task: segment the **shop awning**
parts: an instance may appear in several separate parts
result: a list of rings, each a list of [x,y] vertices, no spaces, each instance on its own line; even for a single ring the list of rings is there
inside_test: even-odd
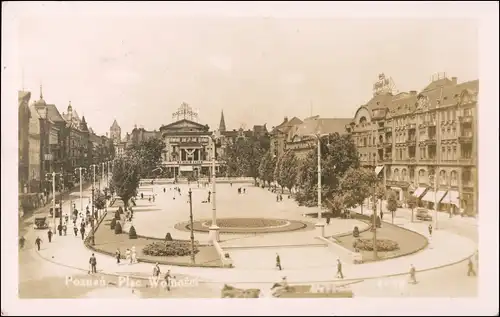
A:
[[[435,203],[434,202],[440,203],[442,199],[446,193],[446,191],[441,191],[435,192],[429,189],[422,199],[424,201]]]
[[[423,195],[427,188],[425,187],[419,187],[414,191],[413,196],[414,196],[418,198],[419,198]]]
[[[444,197],[442,201],[442,203],[451,204],[456,205],[454,206],[460,207],[459,204],[459,193],[456,191],[448,191]]]
[[[375,174],[378,175],[379,175],[382,170],[383,170],[384,166],[379,166],[375,167]]]

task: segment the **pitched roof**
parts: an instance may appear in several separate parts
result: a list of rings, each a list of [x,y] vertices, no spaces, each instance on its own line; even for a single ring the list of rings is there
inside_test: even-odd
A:
[[[47,118],[53,122],[63,122],[65,121],[63,117],[61,115],[57,108],[54,104],[48,104],[45,106],[47,109]],[[39,110],[44,106],[38,105],[40,104],[35,104],[36,109]]]
[[[294,130],[291,131],[291,133],[304,136],[313,134],[317,133],[326,134],[337,133],[341,134],[346,133],[346,126],[353,120],[350,118],[325,118],[313,117],[306,120],[301,124],[296,126]]]

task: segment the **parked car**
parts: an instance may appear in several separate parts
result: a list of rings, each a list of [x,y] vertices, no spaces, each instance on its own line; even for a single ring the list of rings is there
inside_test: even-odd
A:
[[[47,229],[48,227],[48,225],[46,221],[46,217],[37,217],[39,218],[35,218],[34,225],[34,229]]]
[[[416,212],[416,218],[419,220],[428,221],[432,221],[432,216],[427,209],[423,208],[418,208]]]

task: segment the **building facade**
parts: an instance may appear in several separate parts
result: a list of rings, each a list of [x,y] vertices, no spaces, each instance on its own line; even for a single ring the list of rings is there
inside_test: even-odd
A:
[[[29,105],[31,96],[31,92],[19,91],[18,94],[18,147],[19,151],[18,156],[19,159],[18,164],[18,175],[19,193],[28,192],[28,186],[30,175],[29,169],[30,159],[29,129],[30,115],[31,117]]]
[[[188,104],[183,103],[178,110],[172,115],[175,121],[160,128],[161,137],[165,144],[165,148],[163,154],[162,166],[166,169],[167,174],[183,177],[194,176],[192,177],[209,176],[212,163],[214,145],[211,138],[212,132],[210,132],[208,126],[197,122],[197,116]],[[221,162],[216,160],[216,172],[220,168]]]
[[[274,156],[279,157],[283,155],[287,149],[287,142],[289,138],[289,132],[295,127],[303,123],[303,121],[296,117],[294,117],[290,120],[288,120],[288,117],[285,117],[282,123],[277,126],[272,128],[270,135],[270,151]]]
[[[418,197],[423,205],[433,209],[435,201],[441,211],[476,213],[477,197],[477,122],[476,112],[479,82],[473,81],[458,83],[456,77],[448,78],[443,74],[435,75],[430,84],[419,92],[415,91],[394,94],[390,91],[377,89],[372,98],[367,104],[359,107],[353,120],[347,127],[357,145],[362,165],[373,168],[384,181],[387,187],[397,192],[400,200],[405,201],[410,194]]]

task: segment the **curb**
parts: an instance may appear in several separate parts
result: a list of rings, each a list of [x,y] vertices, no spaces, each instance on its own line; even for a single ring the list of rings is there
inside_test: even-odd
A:
[[[366,277],[346,279],[342,279],[307,281],[297,282],[289,281],[289,283],[297,284],[322,283],[332,283],[341,281],[346,282],[360,282],[368,280],[387,278],[408,275],[408,272],[404,272],[400,273],[396,273],[377,276]],[[478,251],[476,247],[474,252],[470,255],[462,259],[449,263],[431,268],[426,269],[422,270],[416,270],[417,273],[421,272],[425,272],[444,268],[458,264],[466,261]],[[88,272],[88,269],[84,269],[60,263],[47,258],[43,256],[36,250],[35,251],[40,258],[53,264],[77,270],[79,271]],[[244,281],[242,282],[229,282],[232,284],[238,283],[239,284],[274,284],[275,282],[264,281],[250,282]],[[101,273],[96,273],[101,275],[119,277],[125,275],[120,273],[112,272],[99,272]],[[200,280],[199,283],[210,284],[228,284],[227,282],[208,280]],[[149,280],[149,277],[141,276],[126,275],[134,278],[144,280]]]

